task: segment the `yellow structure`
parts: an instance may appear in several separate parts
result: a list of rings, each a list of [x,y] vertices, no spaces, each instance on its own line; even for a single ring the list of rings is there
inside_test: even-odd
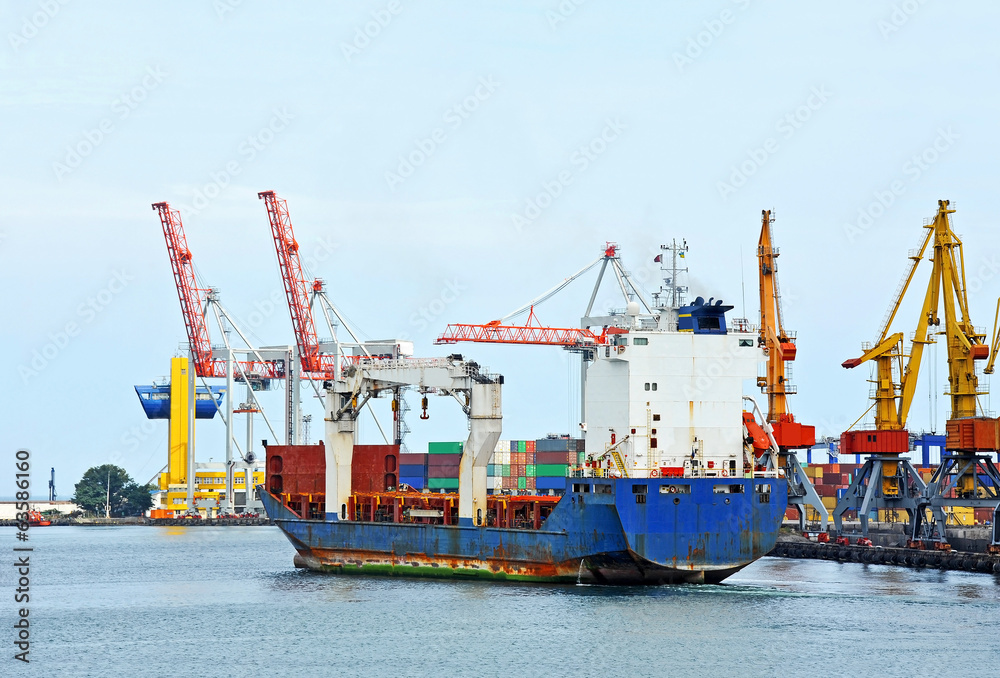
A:
[[[179,485],[187,485],[188,454],[193,451],[193,442],[188,439],[190,413],[189,390],[189,362],[187,357],[173,357],[171,361],[169,433],[168,438],[168,472],[160,475],[160,489],[167,489]]]

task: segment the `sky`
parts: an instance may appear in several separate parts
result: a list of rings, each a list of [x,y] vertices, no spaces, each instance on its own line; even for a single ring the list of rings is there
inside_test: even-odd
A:
[[[650,292],[659,287],[653,258],[662,242],[688,240],[691,293],[723,298],[753,320],[758,312],[755,252],[762,209],[773,209],[785,325],[799,334],[792,411],[822,435],[838,436],[868,408],[868,369],[843,370],[839,364],[874,339],[900,277],[940,199],[953,200],[955,230],[964,238],[972,320],[989,332],[1000,287],[1000,232],[997,228],[998,13],[996,3],[929,0],[810,3],[775,0],[648,1],[556,0],[288,3],[230,0],[159,2],[0,1],[0,270],[3,311],[0,338],[9,369],[0,397],[2,410],[0,496],[13,495],[15,450],[30,449],[34,496],[44,497],[49,467],[55,467],[58,496],[67,499],[86,468],[112,461],[144,483],[166,462],[166,422],[145,420],[132,387],[165,375],[186,341],[160,225],[150,205],[164,200],[180,210],[201,283],[219,288],[222,302],[261,346],[293,342],[265,210],[256,192],[272,189],[286,200],[309,274],[324,279],[334,302],[364,338],[407,337],[422,357],[454,352],[432,343],[449,322],[487,322],[517,308],[600,256],[608,240],[619,244],[623,261]],[[504,439],[570,432],[578,421],[579,363],[559,348],[464,345],[457,350],[504,375]],[[944,349],[929,352],[909,428],[944,430]],[[428,421],[410,415],[409,447],[466,438],[465,418],[452,401],[432,398]],[[546,325],[575,326],[585,308],[596,274],[592,271],[536,311]],[[198,461],[223,460],[223,425],[199,421]],[[925,262],[900,316],[898,330],[913,332],[929,266]],[[280,432],[282,393],[262,395],[274,428]],[[598,295],[598,309],[624,306],[611,284]],[[322,409],[306,397],[317,440]],[[361,437],[374,443],[377,431],[365,421]],[[255,438],[273,438],[258,417]]]

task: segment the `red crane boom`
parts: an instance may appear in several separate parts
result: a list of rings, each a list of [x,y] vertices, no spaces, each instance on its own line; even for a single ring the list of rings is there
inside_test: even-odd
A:
[[[529,345],[546,345],[570,347],[605,345],[607,330],[598,335],[588,329],[547,327],[541,326],[534,314],[532,306],[526,325],[502,325],[500,320],[484,324],[449,324],[443,334],[439,336],[435,343],[440,344],[451,344],[463,341],[483,343],[520,344]]]
[[[197,374],[202,377],[218,376],[213,373],[212,347],[207,322],[202,312],[209,290],[198,286],[192,262],[192,255],[189,249],[179,211],[170,209],[169,203],[160,202],[152,205],[160,218],[175,282],[180,302],[183,319]]]
[[[321,355],[317,331],[310,304],[310,289],[320,289],[321,283],[317,281],[307,281],[304,272],[299,255],[299,246],[295,238],[287,206],[287,201],[279,198],[274,191],[258,192],[258,198],[265,201],[279,266],[283,281],[303,373],[316,373],[335,374],[334,356]]]
[[[152,204],[153,210],[158,212],[160,218],[168,253],[181,307],[182,315],[196,373],[201,378],[226,378],[226,360],[214,359],[208,324],[203,309],[212,289],[199,287],[192,263],[193,256],[188,247],[185,233],[179,211],[171,209],[167,201]],[[276,363],[264,361],[237,361],[246,375],[263,379],[276,379],[284,377],[283,369]]]

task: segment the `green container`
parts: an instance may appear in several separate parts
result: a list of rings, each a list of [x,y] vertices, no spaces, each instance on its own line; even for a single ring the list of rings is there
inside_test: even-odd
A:
[[[568,465],[564,464],[535,464],[536,477],[565,477]]]
[[[536,465],[532,464],[528,464],[526,467],[526,477],[536,477]]]
[[[428,489],[433,490],[458,490],[459,486],[459,480],[456,478],[429,478],[427,481]]]
[[[517,487],[522,490],[526,489],[526,478],[522,477],[518,478],[518,482]]]
[[[520,452],[526,452],[526,441],[522,440],[521,441],[517,441],[517,451]]]
[[[511,474],[511,465],[509,464],[503,464],[502,467],[502,476],[505,477],[509,477]]]
[[[428,454],[462,454],[463,442],[428,442]]]

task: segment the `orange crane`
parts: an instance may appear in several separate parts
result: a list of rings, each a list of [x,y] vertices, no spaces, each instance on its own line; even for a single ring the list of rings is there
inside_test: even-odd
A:
[[[759,266],[760,322],[758,344],[764,347],[767,356],[766,377],[758,377],[758,385],[768,398],[767,427],[778,446],[777,459],[772,460],[769,443],[761,441],[766,447],[762,455],[765,463],[784,470],[788,485],[788,502],[798,510],[800,527],[804,528],[806,506],[812,506],[820,516],[823,531],[827,530],[828,512],[793,450],[811,447],[815,442],[815,427],[804,425],[796,421],[787,404],[787,396],[796,393],[795,387],[789,382],[787,364],[796,358],[795,334],[785,330],[782,321],[777,261],[779,250],[773,246],[772,229],[773,218],[770,210],[762,210],[762,222],[757,254]]]

